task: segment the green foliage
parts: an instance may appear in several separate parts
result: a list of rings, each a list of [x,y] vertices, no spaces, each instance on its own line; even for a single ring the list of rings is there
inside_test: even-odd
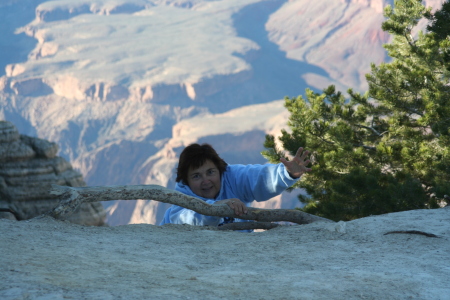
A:
[[[307,89],[306,97],[286,98],[285,105],[290,113],[289,131],[283,130],[279,139],[284,148],[294,154],[300,145],[312,151],[312,172],[304,176],[297,186],[305,189],[310,196],[301,196],[300,200],[306,204],[304,211],[335,220],[349,220],[375,214],[422,208],[436,208],[445,195],[450,193],[450,80],[450,4],[446,1],[441,9],[433,13],[417,0],[397,0],[394,8],[388,6],[385,10],[386,21],[382,25],[382,29],[393,35],[392,43],[384,45],[393,62],[372,66],[371,73],[366,75],[369,86],[368,92],[361,94],[349,89],[347,98],[331,85],[320,94]],[[283,153],[277,147],[274,136],[267,136],[263,155],[272,162],[278,162]],[[415,27],[423,17],[429,20],[428,31],[412,36]]]

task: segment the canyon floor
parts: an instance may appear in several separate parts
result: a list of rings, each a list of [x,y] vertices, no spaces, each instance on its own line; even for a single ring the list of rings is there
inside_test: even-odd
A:
[[[262,232],[248,233],[221,231],[214,229],[184,225],[160,225],[138,224],[109,227],[87,227],[43,217],[25,221],[0,220],[0,299],[7,299],[383,299],[449,299],[450,291],[450,207],[432,210],[416,210],[369,217],[347,222],[285,226]]]

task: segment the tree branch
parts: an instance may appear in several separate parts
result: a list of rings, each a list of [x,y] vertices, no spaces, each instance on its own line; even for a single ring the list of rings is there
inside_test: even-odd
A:
[[[358,127],[370,130],[378,136],[380,137],[384,134],[383,133],[379,133],[375,128],[362,125],[358,124],[355,124],[356,127]]]
[[[332,222],[331,220],[306,213],[299,210],[291,209],[260,209],[249,207],[247,214],[239,216],[235,215],[233,210],[227,204],[215,205],[211,205],[200,199],[183,194],[174,190],[171,190],[158,185],[140,185],[118,186],[102,186],[80,187],[59,186],[52,184],[51,194],[60,196],[60,204],[47,214],[53,217],[57,217],[63,215],[72,213],[80,204],[88,202],[108,201],[115,200],[126,200],[149,199],[172,204],[187,208],[204,215],[222,217],[229,217],[266,222],[285,221],[300,224],[307,224],[319,221]]]

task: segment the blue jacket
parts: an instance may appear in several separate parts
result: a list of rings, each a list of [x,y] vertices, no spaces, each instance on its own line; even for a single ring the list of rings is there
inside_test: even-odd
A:
[[[189,187],[180,182],[176,184],[175,190],[183,193],[203,200],[209,204],[212,204],[217,201],[226,199],[235,198],[239,199],[247,205],[255,200],[259,202],[268,200],[273,197],[278,195],[291,186],[298,180],[290,177],[287,171],[282,163],[278,164],[250,165],[228,165],[225,172],[222,174],[220,191],[218,195],[215,199],[207,199],[194,194]],[[176,205],[172,205],[166,212],[163,220],[160,225],[169,223],[176,224],[203,225],[216,226],[223,223],[224,219],[220,217],[208,216],[202,215],[191,210]],[[234,219],[237,221],[242,222],[247,220]]]

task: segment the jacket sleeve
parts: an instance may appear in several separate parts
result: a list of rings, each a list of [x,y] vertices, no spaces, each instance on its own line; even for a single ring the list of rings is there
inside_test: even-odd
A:
[[[223,220],[220,217],[208,216],[200,214],[192,210],[188,209],[175,205],[173,205],[166,214],[165,218],[163,223],[181,224],[185,224],[201,226],[216,226]],[[206,200],[207,204],[212,204],[216,201],[212,200]]]
[[[241,201],[248,202],[255,200],[259,202],[261,201],[265,201],[280,194],[299,180],[299,179],[292,179],[282,163],[278,164],[250,165],[231,165],[234,176],[234,180],[233,185],[236,193]]]

